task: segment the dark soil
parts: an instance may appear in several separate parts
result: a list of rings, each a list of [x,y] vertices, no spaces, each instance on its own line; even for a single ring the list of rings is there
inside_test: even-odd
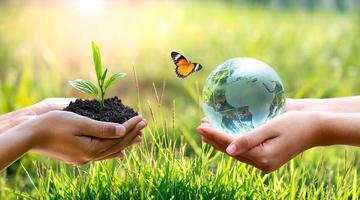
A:
[[[122,104],[121,100],[116,97],[105,100],[104,104],[105,104],[104,108],[101,108],[100,103],[96,100],[84,100],[78,99],[74,102],[71,102],[69,106],[64,109],[64,111],[69,111],[95,120],[109,122],[117,123],[121,124],[133,117],[139,114],[131,108]]]

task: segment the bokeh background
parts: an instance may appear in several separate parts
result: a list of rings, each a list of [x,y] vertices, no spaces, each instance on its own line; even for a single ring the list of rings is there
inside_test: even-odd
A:
[[[0,1],[0,114],[30,105],[48,97],[69,97],[90,98],[72,89],[67,80],[78,78],[95,80],[91,51],[91,41],[96,41],[100,48],[104,64],[112,72],[127,72],[128,76],[122,80],[109,91],[108,96],[119,96],[127,104],[140,111],[152,124],[150,128],[168,126],[174,126],[175,137],[184,139],[191,148],[187,152],[191,160],[201,148],[201,141],[194,131],[202,115],[200,107],[202,86],[208,75],[215,67],[229,58],[247,56],[261,60],[273,67],[282,79],[286,90],[287,98],[323,98],[356,95],[360,93],[360,0],[324,0],[320,1],[306,0],[277,0],[189,1],[114,1],[98,0],[50,1],[44,0],[30,1]],[[360,172],[358,160],[360,153],[358,149],[334,147],[324,153],[322,148],[308,152],[308,162],[317,162],[325,157],[331,170],[337,171],[346,156],[354,171]],[[2,184],[23,191],[34,191],[24,171],[24,165],[30,172],[36,170],[31,161],[44,159],[30,153],[10,168],[1,180]],[[181,52],[191,60],[200,63],[204,66],[203,70],[183,80],[176,77],[170,55],[173,50]],[[175,110],[176,116],[176,124],[156,121],[156,115],[173,116]],[[0,194],[7,194],[3,189]]]

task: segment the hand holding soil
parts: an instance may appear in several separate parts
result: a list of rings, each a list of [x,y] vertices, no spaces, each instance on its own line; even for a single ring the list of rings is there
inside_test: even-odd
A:
[[[0,158],[1,156],[0,170],[2,170],[26,152],[31,150],[50,157],[70,163],[78,165],[82,165],[92,161],[97,161],[107,159],[124,157],[122,151],[130,145],[141,142],[141,130],[146,126],[146,122],[139,116],[134,117],[122,124],[96,121],[70,112],[60,111],[51,111],[38,116],[34,116],[27,120],[1,134],[0,147]]]
[[[122,151],[126,148],[141,141],[141,130],[146,127],[147,123],[131,108],[122,104],[121,100],[116,97],[108,99],[104,99],[107,88],[125,76],[125,73],[118,73],[108,76],[108,69],[103,70],[99,48],[93,41],[92,46],[94,63],[98,87],[91,82],[80,79],[70,81],[70,84],[80,91],[94,96],[95,100],[86,100],[67,98],[52,98],[44,100],[37,104],[5,115],[0,117],[0,171],[9,165],[26,152],[31,150],[50,157],[70,163],[78,165],[82,165],[92,161],[124,157]],[[65,111],[57,111],[63,109]]]
[[[112,123],[96,121],[73,113],[60,111],[52,111],[29,121],[20,126],[28,127],[32,127],[31,137],[32,139],[31,146],[31,150],[35,151],[66,162],[78,165],[82,165],[92,161],[112,158],[123,157],[122,151],[127,147],[135,143],[140,142],[141,137],[140,132],[146,125],[142,118],[138,116],[129,120],[123,125]],[[125,143],[124,145],[117,145],[120,143]],[[129,140],[129,135],[131,136]]]

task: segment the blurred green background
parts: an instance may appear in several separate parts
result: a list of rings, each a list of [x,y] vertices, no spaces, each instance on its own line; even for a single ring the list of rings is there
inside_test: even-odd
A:
[[[288,97],[325,97],[342,96],[358,94],[360,90],[360,82],[356,80],[359,75],[360,51],[360,18],[357,11],[358,1],[299,1],[255,1],[233,1],[211,1],[204,3],[188,1],[183,2],[175,1],[131,1],[125,2],[93,0],[89,1],[32,1],[2,3],[0,9],[0,75],[1,93],[0,112],[2,113],[28,105],[46,97],[59,96],[82,96],[67,85],[67,80],[77,78],[90,78],[95,81],[92,65],[90,41],[95,41],[99,44],[105,64],[112,71],[125,71],[130,75],[111,91],[110,96],[117,95],[131,103],[135,100],[132,66],[137,70],[143,100],[153,98],[152,83],[160,87],[165,79],[168,94],[164,97],[168,104],[173,99],[179,99],[178,103],[184,103],[183,109],[193,106],[188,92],[192,90],[197,79],[201,85],[212,70],[227,59],[242,56],[253,57],[268,63],[279,73],[285,85]],[[204,64],[204,70],[185,80],[180,80],[174,76],[174,67],[169,55],[172,50],[181,52],[190,59]]]
[[[356,95],[360,92],[360,1],[354,0],[313,1],[311,0],[237,1],[106,1],[102,0],[52,1],[1,1],[0,6],[0,114],[32,104],[49,97],[70,97],[89,98],[70,87],[66,80],[78,78],[96,80],[91,55],[91,41],[96,41],[100,48],[104,64],[113,72],[127,72],[128,76],[111,89],[108,96],[118,96],[146,116],[154,126],[164,126],[151,117],[150,106],[154,115],[172,116],[176,109],[176,129],[184,131],[188,134],[182,136],[178,130],[176,137],[184,137],[193,149],[188,151],[195,151],[201,143],[199,138],[193,132],[203,114],[199,106],[202,85],[212,70],[227,59],[235,57],[253,57],[267,63],[277,71],[285,86],[287,97],[294,98],[321,98]],[[183,80],[176,77],[170,54],[173,50],[181,52],[192,61],[199,62],[204,66],[203,70]],[[344,154],[336,148],[325,153],[325,157],[343,158]],[[29,160],[42,158],[32,155],[28,155],[21,160],[32,168]],[[348,148],[352,156],[356,161],[360,155],[359,149]],[[320,149],[313,154],[307,154],[317,161],[323,155]],[[14,165],[7,171],[14,171],[25,176],[18,165]],[[160,111],[154,88],[158,94],[162,96],[162,107]],[[140,95],[138,93],[133,69],[136,70]],[[354,161],[355,171],[360,172],[359,165]],[[335,170],[338,165],[334,164],[330,167]]]

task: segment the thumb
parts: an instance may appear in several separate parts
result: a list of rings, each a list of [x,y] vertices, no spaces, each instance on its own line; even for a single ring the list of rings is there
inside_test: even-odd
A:
[[[256,129],[239,136],[226,148],[226,152],[230,155],[233,156],[237,156],[242,154],[246,152],[252,148],[262,143],[266,140],[272,137],[273,137],[274,133],[271,129],[260,126],[260,127]]]
[[[120,138],[125,135],[126,131],[126,129],[123,125],[115,123],[105,122],[98,121],[89,119],[90,120],[87,120],[84,127],[81,131],[84,135],[98,138],[109,139],[116,138]]]

